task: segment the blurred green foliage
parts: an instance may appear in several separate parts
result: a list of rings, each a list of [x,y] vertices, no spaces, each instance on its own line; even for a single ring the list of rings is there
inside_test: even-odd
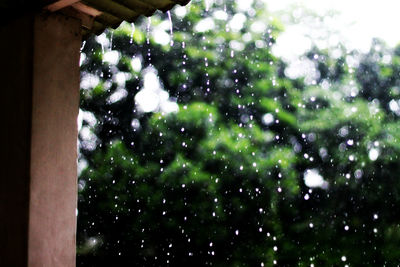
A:
[[[311,84],[303,78],[289,78],[286,73],[287,63],[272,55],[271,48],[283,28],[277,19],[270,18],[261,1],[255,1],[248,10],[238,10],[235,1],[216,1],[207,12],[203,1],[195,1],[185,8],[186,15],[173,15],[173,45],[157,43],[155,30],[169,22],[166,14],[156,14],[150,21],[143,19],[134,25],[123,24],[116,30],[88,40],[83,48],[81,106],[84,115],[80,135],[80,162],[83,167],[79,175],[78,266],[282,266],[340,266],[393,266],[400,263],[400,188],[398,156],[400,152],[399,95],[400,48],[389,49],[381,41],[375,40],[369,53],[363,54],[343,48],[339,57],[331,57],[331,51],[314,48],[301,58],[315,65],[316,78]],[[134,97],[144,86],[144,74],[149,70],[157,73],[162,89],[168,93],[170,104],[177,100],[177,112],[164,112],[161,107],[153,112],[141,112]],[[324,183],[316,186],[306,184],[307,173],[317,173]],[[240,29],[231,28],[229,23],[239,15],[245,18]],[[211,18],[213,26],[204,32],[195,28]],[[117,61],[108,60],[106,56],[111,50],[117,53]],[[260,32],[254,30],[255,22],[266,27]],[[163,32],[169,34],[168,26]]]

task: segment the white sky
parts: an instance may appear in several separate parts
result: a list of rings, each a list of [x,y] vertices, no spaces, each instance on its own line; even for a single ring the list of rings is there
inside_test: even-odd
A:
[[[330,22],[329,26],[338,30],[340,35],[339,39],[351,48],[355,48],[364,52],[368,49],[373,37],[377,37],[383,39],[389,46],[395,46],[400,40],[400,1],[396,0],[302,0],[265,0],[269,11],[276,12],[287,10],[292,5],[301,5],[321,15],[332,9],[338,11],[340,14],[338,18]],[[288,57],[287,52],[283,53],[282,51],[290,50],[289,45],[293,46],[293,40],[298,44],[307,45],[306,41],[301,40],[303,34],[310,30],[298,25],[293,29],[287,26],[287,33],[281,36],[285,44],[278,41],[278,46],[283,46],[278,49],[277,54],[281,56]],[[299,53],[299,51],[293,51],[293,53]]]

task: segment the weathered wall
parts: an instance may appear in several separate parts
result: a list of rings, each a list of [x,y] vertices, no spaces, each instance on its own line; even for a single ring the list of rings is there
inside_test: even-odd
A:
[[[0,70],[2,79],[0,84],[3,98],[1,113],[5,119],[4,131],[1,135],[5,147],[1,164],[3,174],[0,179],[0,266],[75,266],[76,199],[77,195],[76,176],[77,119],[79,100],[79,50],[81,42],[80,30],[80,21],[60,15],[39,15],[35,17],[26,16],[3,26],[0,31],[3,40],[0,44],[1,51],[4,55]]]

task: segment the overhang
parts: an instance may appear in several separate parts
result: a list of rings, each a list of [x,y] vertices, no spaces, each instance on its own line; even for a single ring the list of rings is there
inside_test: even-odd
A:
[[[142,15],[147,16],[151,16],[155,11],[159,10],[165,12],[169,10],[177,4],[181,5],[185,5],[191,0],[38,0],[34,1],[24,0],[6,0],[0,4],[0,12],[4,15],[2,20],[17,16],[22,13],[31,12],[60,12],[69,16],[78,17],[82,22],[82,33],[83,39],[92,33],[97,34],[101,33],[107,28],[116,28],[124,21],[133,22]]]

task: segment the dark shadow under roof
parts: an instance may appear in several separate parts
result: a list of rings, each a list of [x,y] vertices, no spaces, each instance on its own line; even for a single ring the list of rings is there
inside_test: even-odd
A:
[[[182,5],[186,5],[191,0],[35,0],[5,0],[0,2],[0,10],[2,14],[9,14],[7,20],[17,14],[29,12],[60,12],[70,16],[79,17],[82,21],[82,33],[84,38],[92,33],[99,34],[103,32],[106,28],[117,28],[123,21],[134,22],[140,15],[151,16],[157,9],[165,12],[169,10],[177,4]],[[6,18],[3,15],[3,20]]]

